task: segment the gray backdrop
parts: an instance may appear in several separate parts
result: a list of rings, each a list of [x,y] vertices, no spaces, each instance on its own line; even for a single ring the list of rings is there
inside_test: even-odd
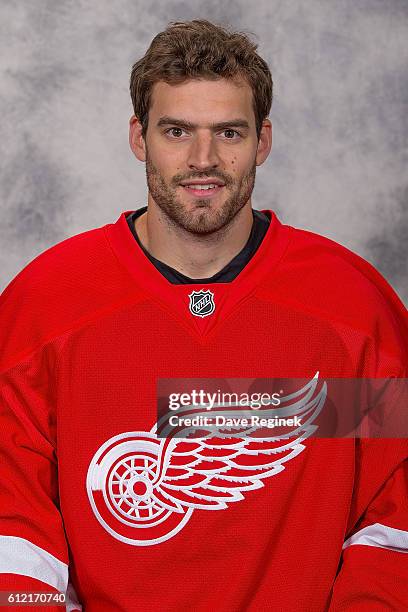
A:
[[[138,208],[146,203],[145,167],[131,154],[128,144],[128,121],[132,111],[128,87],[131,65],[143,55],[153,36],[172,20],[207,19],[253,33],[260,52],[270,64],[275,86],[275,97],[270,116],[274,125],[274,147],[268,160],[258,169],[253,201],[255,208],[273,208],[283,222],[323,234],[349,247],[374,264],[408,304],[407,262],[408,242],[408,177],[407,173],[408,99],[407,69],[408,51],[408,0],[259,0],[255,3],[212,0],[169,1],[115,0],[0,0],[0,50],[2,61],[0,77],[0,164],[0,290],[39,252],[71,235],[116,220],[121,211]]]

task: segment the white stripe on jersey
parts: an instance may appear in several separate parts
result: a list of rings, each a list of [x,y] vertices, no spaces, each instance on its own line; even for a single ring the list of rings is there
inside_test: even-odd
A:
[[[79,603],[77,595],[75,590],[71,582],[69,581],[66,596],[66,612],[81,612],[83,608]]]
[[[48,552],[26,539],[14,536],[8,536],[0,535],[0,573],[10,573],[28,576],[41,581],[55,588],[59,591],[65,593],[68,585],[68,565],[64,563]]]
[[[343,550],[350,545],[358,544],[383,548],[397,552],[408,553],[408,531],[401,530],[383,525],[379,523],[374,523],[376,524],[369,525],[358,531],[345,541],[343,545]]]

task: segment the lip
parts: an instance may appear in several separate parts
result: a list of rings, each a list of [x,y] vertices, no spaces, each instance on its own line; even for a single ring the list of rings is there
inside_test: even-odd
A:
[[[186,192],[196,197],[201,198],[209,198],[213,197],[221,191],[224,187],[224,185],[218,185],[214,188],[206,190],[194,189],[194,185],[180,185]],[[210,182],[206,184],[211,184]],[[201,183],[204,184],[206,183]]]
[[[195,179],[184,181],[184,183],[179,183],[183,186],[192,185],[205,185],[214,184],[222,186],[225,184],[221,182],[220,179],[216,178],[203,178],[201,179]]]

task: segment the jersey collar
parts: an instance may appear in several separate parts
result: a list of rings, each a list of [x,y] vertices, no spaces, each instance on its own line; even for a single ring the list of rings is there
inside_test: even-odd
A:
[[[232,281],[223,283],[206,283],[174,284],[167,280],[148,258],[135,239],[128,225],[126,217],[133,211],[123,211],[115,223],[104,226],[107,238],[118,259],[145,293],[150,295],[191,333],[203,342],[207,342],[214,332],[236,308],[251,296],[265,278],[273,274],[278,263],[283,256],[289,243],[292,227],[282,224],[272,210],[264,209],[263,212],[270,217],[271,221],[262,242],[251,259]]]

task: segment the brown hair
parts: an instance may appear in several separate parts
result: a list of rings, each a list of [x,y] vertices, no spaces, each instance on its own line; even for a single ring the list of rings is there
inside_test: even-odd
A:
[[[202,78],[213,80],[223,77],[229,79],[243,77],[251,87],[253,94],[253,108],[255,117],[257,137],[259,138],[263,120],[268,116],[271,108],[273,84],[270,70],[266,62],[256,52],[258,45],[251,41],[245,33],[232,31],[203,19],[196,19],[186,22],[170,22],[166,29],[155,36],[144,56],[133,65],[130,80],[130,93],[135,114],[142,125],[142,137],[146,137],[151,96],[153,85],[160,80],[170,84],[178,84],[190,78]]]

